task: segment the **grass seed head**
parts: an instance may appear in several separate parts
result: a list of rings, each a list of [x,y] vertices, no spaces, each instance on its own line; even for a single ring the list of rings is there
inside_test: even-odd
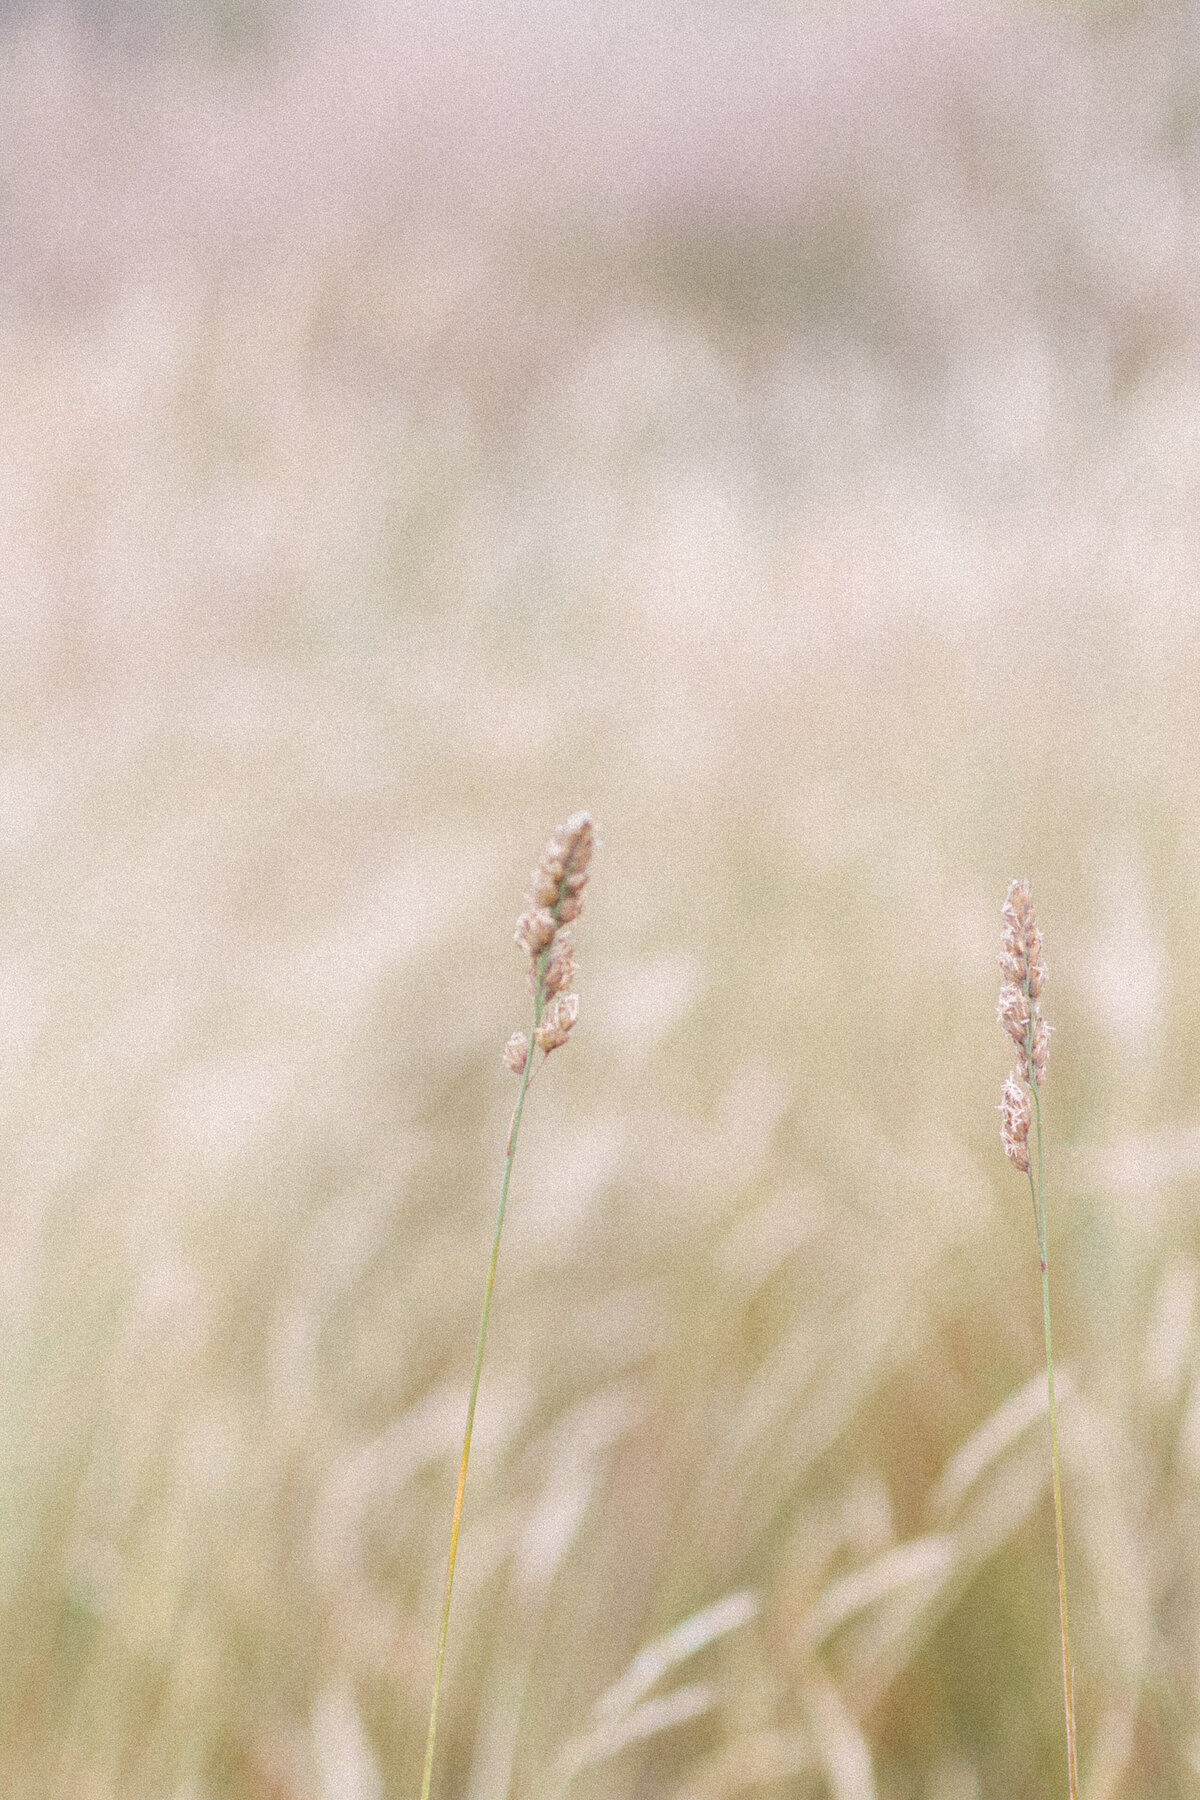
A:
[[[570,989],[578,970],[569,929],[565,928],[557,936],[551,956],[547,963],[543,978],[545,994],[550,997]]]
[[[577,994],[558,994],[547,1008],[541,1024],[534,1034],[536,1042],[546,1054],[566,1044],[570,1033],[578,1017],[579,1001]]]
[[[1005,1152],[1020,1172],[1027,1173],[1030,1169],[1028,1138],[1032,1117],[1032,1108],[1028,1092],[1013,1074],[1009,1076],[1005,1084],[999,1109],[1001,1116],[1001,1139]]]
[[[1038,998],[1044,987],[1048,972],[1042,959],[1042,938],[1036,920],[1030,883],[1026,877],[1010,881],[1003,909],[1005,928],[1001,965],[1008,981],[1025,988],[1032,998]]]
[[[553,942],[557,927],[555,918],[549,908],[531,908],[523,913],[518,920],[514,940],[525,949],[531,960],[535,962],[538,957]]]
[[[1028,994],[1014,982],[1008,982],[1001,987],[997,1008],[997,1020],[1019,1051],[1024,1047],[1031,1015],[1031,1004]]]
[[[532,874],[528,906],[517,921],[515,939],[527,957],[529,990],[541,1015],[533,1039],[545,1055],[565,1044],[579,1014],[578,996],[568,991],[578,972],[569,924],[579,917],[595,844],[594,824],[586,811],[573,815],[557,829]],[[518,1075],[524,1071],[530,1047],[528,1038],[516,1032],[507,1044],[503,1059]]]
[[[1042,956],[1042,939],[1035,914],[1030,884],[1027,878],[1010,880],[1003,908],[1004,930],[1003,946],[999,959],[1004,979],[997,1006],[997,1019],[1015,1046],[1016,1074],[1022,1081],[1033,1081],[1040,1088],[1047,1074],[1050,1028],[1041,1013],[1040,1000],[1049,974]]]
[[[538,904],[547,908],[553,915],[556,926],[572,922],[580,913],[594,847],[594,825],[586,811],[573,815],[560,826],[550,841],[532,877],[533,895]]]
[[[1042,955],[1042,938],[1036,919],[1029,880],[1023,878],[1010,881],[1003,908],[1004,930],[1003,946],[999,959],[1004,980],[1000,990],[997,1008],[997,1020],[1012,1042],[1015,1055],[1014,1069],[1006,1081],[1001,1100],[1001,1138],[1006,1153],[1022,1173],[1030,1170],[1028,1139],[1032,1113],[1030,1096],[1024,1084],[1031,1084],[1040,1090],[1045,1080],[1048,1062],[1050,1027],[1041,1013],[1040,999],[1048,974]]]

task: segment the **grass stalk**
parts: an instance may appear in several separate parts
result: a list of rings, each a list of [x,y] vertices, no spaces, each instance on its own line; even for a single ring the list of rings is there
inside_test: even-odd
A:
[[[1066,1586],[1060,1466],[1054,1374],[1045,1200],[1044,1143],[1041,1091],[1046,1078],[1051,1030],[1042,1013],[1041,999],[1048,977],[1029,881],[1023,878],[1011,880],[1003,909],[1005,929],[1000,963],[1004,976],[997,1007],[997,1019],[1014,1046],[1015,1060],[1000,1101],[1002,1145],[1013,1164],[1028,1176],[1038,1242],[1047,1374],[1069,1790],[1070,1800],[1078,1800],[1077,1748]],[[1031,1125],[1036,1127],[1035,1154],[1031,1161],[1029,1139]]]
[[[1056,1540],[1065,1719],[1070,1800],[1078,1800],[1077,1748],[1065,1570],[1063,1520],[1051,1322],[1050,1292],[1044,1186],[1044,1148],[1039,1086],[1035,1075],[1029,1084],[1033,1096],[1036,1136],[1036,1184],[1032,1166],[1028,1172],[1036,1220],[1042,1291]]]
[[[521,1119],[533,1065],[533,1057],[528,1057],[521,1075],[521,1083],[510,1127],[491,1252],[487,1273],[454,1502],[442,1608],[440,1621],[421,1800],[429,1800],[453,1585],[471,1443],[502,1232]],[[535,1025],[540,1022],[541,984],[535,1009]]]
[[[569,927],[579,915],[594,844],[594,828],[587,814],[579,813],[567,820],[551,839],[533,875],[529,909],[519,918],[515,937],[528,959],[528,984],[533,1000],[533,1021],[530,1035],[514,1033],[503,1052],[506,1066],[521,1078],[508,1134],[498,1207],[484,1291],[453,1509],[420,1800],[430,1797],[451,1602],[471,1445],[503,1226],[524,1106],[536,1067],[567,1042],[578,1016],[578,997],[569,991],[576,969]]]

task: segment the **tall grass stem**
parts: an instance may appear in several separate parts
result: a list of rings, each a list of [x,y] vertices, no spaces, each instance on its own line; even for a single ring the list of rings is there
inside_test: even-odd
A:
[[[528,909],[518,919],[515,939],[526,955],[528,988],[533,1000],[532,1030],[528,1037],[515,1032],[504,1048],[504,1063],[521,1079],[507,1139],[503,1175],[485,1287],[456,1488],[438,1640],[421,1798],[429,1800],[454,1577],[471,1444],[502,1232],[523,1111],[539,1051],[541,1066],[552,1052],[567,1043],[579,1015],[579,996],[569,991],[576,967],[569,927],[579,917],[595,841],[593,822],[587,813],[575,813],[556,830],[532,875]]]
[[[1044,1190],[1044,1149],[1039,1087],[1035,1076],[1030,1082],[1035,1112],[1037,1179],[1030,1168],[1029,1177],[1036,1222],[1041,1276],[1051,1444],[1053,1497],[1054,1501],[1066,1735],[1070,1800],[1078,1800],[1077,1748],[1065,1570],[1063,1522],[1052,1339],[1048,1256]]]
[[[508,1137],[496,1222],[487,1274],[454,1503],[443,1600],[440,1623],[421,1800],[429,1800],[452,1593],[470,1450],[501,1238],[521,1119],[534,1059],[530,1055],[526,1060]]]

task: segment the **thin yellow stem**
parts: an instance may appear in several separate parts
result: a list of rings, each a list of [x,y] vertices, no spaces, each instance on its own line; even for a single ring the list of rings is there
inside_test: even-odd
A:
[[[1030,1058],[1030,1084],[1034,1101],[1037,1139],[1037,1182],[1035,1187],[1032,1169],[1029,1174],[1037,1227],[1042,1288],[1054,1499],[1066,1733],[1070,1800],[1078,1800],[1077,1754],[1072,1665],[1069,1638],[1060,1471],[1052,1342],[1048,1258],[1044,1190],[1044,1150],[1039,1088]]]
[[[477,1349],[469,1397],[452,1520],[443,1603],[441,1613],[421,1800],[429,1800],[454,1575],[468,1464],[499,1250],[520,1124],[534,1063],[535,1049],[532,1034],[507,1141],[504,1170],[478,1334]],[[540,1022],[543,1003],[542,970],[539,966],[533,1028]]]

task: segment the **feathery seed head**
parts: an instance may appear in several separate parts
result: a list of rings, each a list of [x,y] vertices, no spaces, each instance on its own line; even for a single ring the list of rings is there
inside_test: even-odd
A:
[[[578,1016],[579,1000],[577,994],[558,994],[547,1008],[541,1024],[535,1032],[535,1041],[547,1055],[553,1050],[565,1045]]]
[[[1021,1172],[1030,1171],[1028,1140],[1033,1107],[1026,1083],[1040,1091],[1047,1072],[1050,1027],[1042,1015],[1040,1000],[1048,975],[1042,956],[1042,938],[1036,922],[1030,885],[1027,879],[1011,880],[1003,907],[1004,930],[1003,949],[999,959],[1004,979],[998,998],[997,1019],[1015,1047],[1015,1067],[1005,1083],[1000,1106],[1002,1142],[1006,1153]]]
[[[579,917],[595,844],[594,824],[587,812],[573,814],[556,830],[532,875],[530,899],[516,926],[515,940],[524,951],[528,962],[527,982],[538,1022],[532,1040],[545,1054],[565,1044],[578,1016],[579,998],[568,991],[577,971],[569,924]],[[504,1054],[507,1065],[519,1074],[524,1071],[531,1046],[529,1040],[518,1032],[510,1039]]]
[[[1028,1173],[1030,1166],[1028,1147],[1028,1138],[1032,1117],[1032,1108],[1027,1091],[1011,1074],[1005,1084],[999,1109],[1001,1116],[1001,1138],[1005,1152],[1021,1173]]]
[[[578,915],[594,846],[594,825],[588,813],[581,812],[573,815],[560,826],[550,841],[532,877],[532,889],[536,903],[552,912],[556,924],[563,924]],[[568,913],[563,909],[567,902],[574,902],[573,910]]]
[[[594,826],[589,815],[581,812],[571,816],[555,833],[532,874],[530,904],[518,921],[515,940],[526,951],[531,967],[531,981],[534,988],[543,973],[538,961],[552,945],[560,928],[579,917],[594,846]]]
[[[545,993],[549,998],[571,987],[577,973],[577,965],[569,929],[564,928],[557,935],[550,958],[546,966],[543,979]]]
[[[1024,956],[1020,954],[1003,951],[998,958],[1002,972],[1007,982],[1019,986],[1023,982],[1025,970]]]
[[[1033,965],[1041,965],[1042,939],[1036,921],[1030,884],[1027,878],[1010,880],[1002,911],[1005,923],[1004,946],[1001,961],[1008,979],[1020,984],[1025,982]],[[1042,978],[1044,983],[1045,972],[1043,967]]]
[[[1031,1014],[1030,999],[1021,986],[1008,982],[1001,987],[997,1007],[997,1020],[1018,1048],[1024,1047]]]
[[[561,861],[556,857],[552,857],[549,847],[542,861],[533,872],[531,879],[532,896],[537,905],[549,908],[555,905],[559,897],[564,870]]]
[[[1003,949],[999,959],[1005,980],[1001,988],[997,1011],[998,1021],[1015,1045],[1017,1073],[1021,1079],[1042,1084],[1047,1070],[1050,1028],[1041,1014],[1040,1001],[1049,974],[1042,956],[1042,938],[1036,920],[1030,884],[1026,877],[1010,881],[1003,908],[1004,930]]]
[[[514,940],[525,949],[533,961],[554,941],[556,922],[550,910],[546,908],[529,909],[519,917]]]

